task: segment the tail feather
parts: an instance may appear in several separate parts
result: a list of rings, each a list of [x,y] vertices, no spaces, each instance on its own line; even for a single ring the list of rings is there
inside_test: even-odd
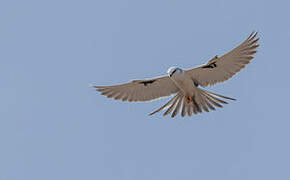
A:
[[[194,110],[194,108],[192,104],[186,104],[187,108],[188,117],[189,116],[193,115],[192,114],[192,110]],[[196,115],[195,111],[194,112]]]
[[[214,93],[206,90],[201,90],[203,91],[216,96],[226,99],[233,100],[235,101],[236,99],[229,97],[228,97]]]
[[[184,98],[180,98],[178,101],[176,106],[175,107],[174,111],[173,111],[171,116],[172,118],[176,116],[180,109],[182,100]]]
[[[193,110],[194,114],[201,113],[202,113],[201,107],[199,106],[200,102],[199,102],[198,98],[194,97],[196,98],[191,99],[194,100],[192,102],[193,106]],[[197,101],[198,99],[198,103]]]
[[[208,96],[217,102],[224,104],[228,104],[228,102],[226,102],[220,99],[215,97],[212,95],[208,93],[207,92],[207,96]]]
[[[175,107],[175,106],[177,102],[180,98],[180,95],[178,95],[178,97],[173,101],[171,105],[163,115],[164,116],[165,116],[172,112],[174,107]]]
[[[170,105],[170,103],[178,97],[178,94],[176,94],[173,98],[164,105],[155,111],[149,114],[150,115],[152,115],[158,112],[159,112],[165,108]]]
[[[220,104],[227,104],[229,103],[219,98],[221,98],[231,100],[236,100],[236,99],[224,96],[214,93],[198,88],[197,89],[197,90],[192,98],[192,102],[189,103],[185,101],[186,98],[181,92],[177,93],[174,97],[161,107],[148,115],[152,115],[163,110],[167,109],[164,113],[163,115],[165,116],[171,113],[172,118],[176,116],[180,111],[181,113],[182,118],[183,117],[187,115],[191,116],[193,112],[194,114],[201,113],[204,111],[208,112],[211,110],[216,110],[215,106],[216,107],[220,107],[220,108],[224,107]],[[119,94],[117,97],[120,96]]]
[[[205,94],[206,99],[212,104],[217,107],[218,107],[222,108],[223,106],[214,100],[207,94]]]
[[[181,116],[184,117],[186,115],[187,105],[186,107],[185,97],[183,97],[182,100],[183,103],[182,104]]]
[[[200,104],[200,105],[204,111],[209,112],[208,108],[204,100],[204,98],[202,98],[202,93],[196,93],[197,98],[198,97]]]
[[[202,94],[203,97],[205,102],[209,109],[210,108],[212,110],[216,110],[214,107],[208,100],[205,96],[206,95]]]

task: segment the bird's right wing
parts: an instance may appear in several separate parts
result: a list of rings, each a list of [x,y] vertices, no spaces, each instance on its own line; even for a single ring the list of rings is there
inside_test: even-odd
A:
[[[218,83],[223,82],[227,80],[237,73],[247,65],[253,59],[253,55],[257,52],[256,49],[259,46],[258,43],[259,38],[256,38],[257,33],[252,33],[245,41],[235,48],[221,57],[217,57],[217,56],[212,59],[206,64],[196,68],[190,69],[185,72],[200,85],[204,87]]]
[[[103,94],[109,98],[119,99],[125,101],[148,101],[156,99],[161,97],[168,96],[169,96],[179,91],[179,89],[171,79],[167,76],[159,77],[159,78],[140,80],[134,80],[128,83],[118,85],[110,86],[92,86],[95,88]]]

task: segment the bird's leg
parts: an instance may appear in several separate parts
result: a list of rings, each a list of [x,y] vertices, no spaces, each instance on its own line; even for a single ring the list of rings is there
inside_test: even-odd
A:
[[[186,99],[186,103],[188,104],[192,102],[193,102],[193,100],[192,96],[187,96]]]

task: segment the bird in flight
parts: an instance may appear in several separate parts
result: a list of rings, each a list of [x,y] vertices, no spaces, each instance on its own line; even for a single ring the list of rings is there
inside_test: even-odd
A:
[[[142,102],[154,100],[163,97],[174,95],[166,104],[150,114],[151,115],[166,109],[163,115],[167,115],[171,113],[171,117],[175,117],[180,111],[182,117],[189,115],[200,113],[204,111],[208,112],[215,109],[217,107],[221,108],[223,104],[228,104],[225,100],[235,100],[235,99],[221,95],[199,88],[199,86],[204,87],[215,85],[217,83],[223,82],[229,79],[243,68],[253,59],[253,55],[257,52],[256,50],[259,45],[258,42],[257,33],[252,32],[248,38],[235,48],[221,57],[215,56],[205,64],[192,69],[186,70],[176,67],[169,68],[168,72],[168,76],[157,77],[152,79],[134,80],[128,83],[110,86],[92,86],[109,98],[113,98],[119,100],[133,102],[142,101]]]

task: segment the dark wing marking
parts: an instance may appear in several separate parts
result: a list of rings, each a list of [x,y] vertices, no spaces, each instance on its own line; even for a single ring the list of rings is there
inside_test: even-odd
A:
[[[148,86],[146,85],[151,84],[155,82],[157,80],[155,79],[151,80],[148,80],[139,82],[140,84],[144,84],[144,86]]]
[[[194,85],[197,87],[199,86],[199,84],[197,80],[193,80]]]
[[[257,52],[259,38],[257,37],[257,33],[252,32],[248,38],[235,48],[224,55],[220,57],[216,56],[209,61],[205,65],[185,71],[185,73],[189,75],[192,79],[196,79],[200,86],[204,87],[218,83],[223,82],[229,79],[234,75],[241,71],[254,57],[253,55]]]
[[[213,62],[213,63],[200,67],[203,68],[212,68],[210,69],[217,67],[216,62]]]
[[[95,88],[99,91],[101,92],[101,94],[106,96],[109,98],[119,99],[125,101],[130,101],[128,102],[135,101],[147,101],[155,99],[166,96],[169,96],[179,91],[179,89],[171,79],[167,76],[162,76],[164,77],[158,77],[154,79],[133,80],[132,82],[117,85],[109,86],[92,86]]]

